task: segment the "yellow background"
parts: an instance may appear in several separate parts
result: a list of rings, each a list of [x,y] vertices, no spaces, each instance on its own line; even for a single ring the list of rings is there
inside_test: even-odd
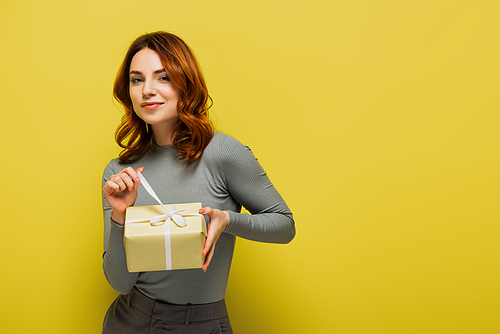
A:
[[[235,333],[500,333],[499,210],[499,148],[500,2],[492,1],[332,1],[328,0],[288,1],[101,1],[3,1],[0,11],[1,61],[1,162],[1,333],[99,333],[104,313],[116,294],[108,285],[101,270],[102,234],[100,187],[103,168],[120,151],[112,138],[121,114],[111,96],[113,79],[128,44],[141,33],[162,29],[177,33],[191,45],[200,60],[214,103],[212,114],[216,127],[250,146],[295,214],[298,235],[290,245],[261,244],[239,239],[226,296]]]

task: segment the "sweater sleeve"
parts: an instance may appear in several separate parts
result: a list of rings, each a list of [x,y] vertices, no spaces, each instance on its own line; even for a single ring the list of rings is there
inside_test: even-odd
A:
[[[111,210],[104,195],[102,195],[102,199],[104,220],[104,249],[102,266],[107,280],[114,290],[122,294],[126,294],[130,292],[137,280],[139,273],[130,273],[127,268],[125,251],[123,242],[124,236],[124,228],[115,223],[111,219]],[[115,174],[113,166],[113,160],[106,167],[103,174],[102,187],[108,181],[111,175]]]
[[[295,225],[292,214],[285,202],[272,183],[249,147],[243,145],[235,139],[228,136],[221,142],[220,161],[226,186],[231,196],[249,211],[251,215],[229,211],[230,221],[224,232],[232,234],[246,239],[263,242],[278,243],[288,243],[295,237]]]

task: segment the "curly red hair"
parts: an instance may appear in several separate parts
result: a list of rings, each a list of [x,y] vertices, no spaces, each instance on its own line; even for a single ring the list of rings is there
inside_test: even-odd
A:
[[[192,51],[186,43],[176,35],[167,32],[159,31],[140,36],[132,43],[119,70],[114,84],[113,95],[124,107],[125,113],[115,133],[115,139],[119,146],[124,149],[119,156],[120,162],[129,163],[139,158],[147,149],[153,139],[151,127],[138,117],[134,111],[129,90],[129,72],[132,59],[136,53],[146,48],[153,50],[157,53],[163,65],[170,82],[178,89],[179,97],[177,108],[179,117],[179,121],[172,134],[172,147],[179,153],[179,159],[188,162],[193,162],[200,156],[213,137],[213,127],[208,117],[208,110],[212,103],[199,65]]]

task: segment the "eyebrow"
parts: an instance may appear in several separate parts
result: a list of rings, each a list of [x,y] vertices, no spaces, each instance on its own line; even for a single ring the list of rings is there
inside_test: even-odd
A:
[[[153,72],[155,73],[152,74],[157,74],[166,73],[166,70],[164,69],[159,69]],[[133,74],[142,75],[142,72],[133,70],[129,72],[131,73],[129,74]]]

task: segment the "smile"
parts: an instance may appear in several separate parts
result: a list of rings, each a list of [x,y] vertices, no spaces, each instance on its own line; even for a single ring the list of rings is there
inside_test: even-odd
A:
[[[157,108],[163,104],[162,102],[145,102],[141,104],[142,107],[147,110],[152,110]]]

